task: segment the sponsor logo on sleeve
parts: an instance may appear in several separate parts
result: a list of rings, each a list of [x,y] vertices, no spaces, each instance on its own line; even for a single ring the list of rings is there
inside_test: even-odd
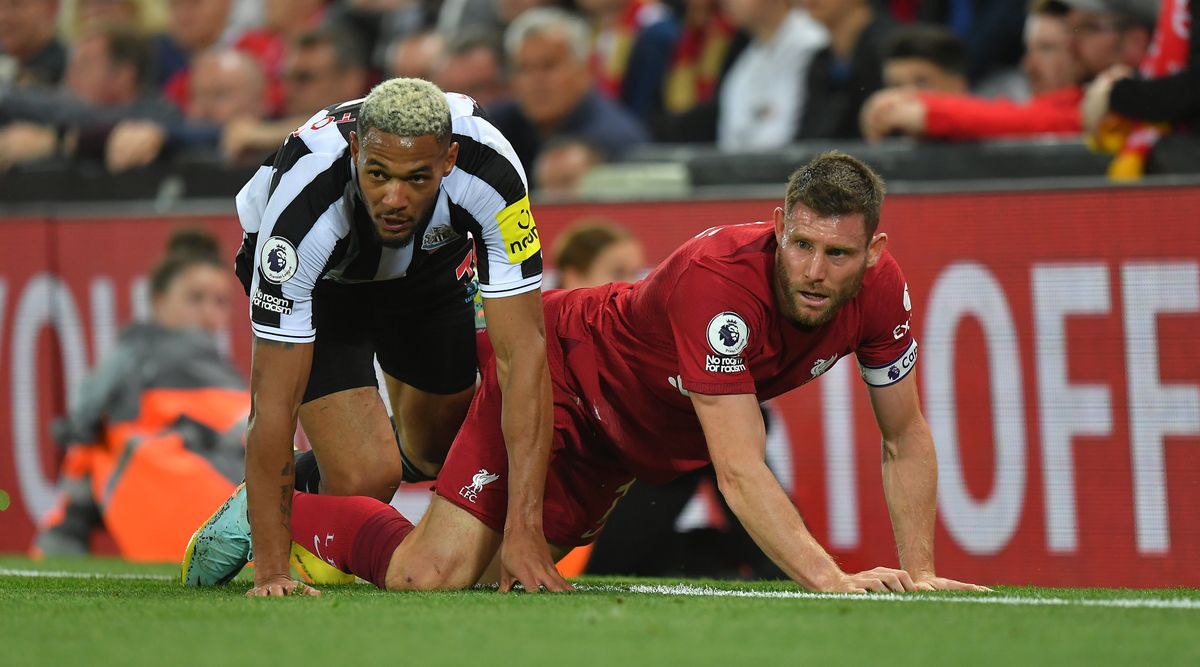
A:
[[[750,332],[747,324],[741,316],[733,312],[722,312],[713,318],[707,326],[707,341],[715,354],[706,355],[705,368],[707,372],[724,373],[738,373],[746,370],[745,362],[740,354],[748,345]]]
[[[899,340],[909,333],[911,322],[911,317],[908,320],[894,328],[892,333],[895,340]]]
[[[273,284],[282,284],[291,278],[297,270],[299,265],[298,258],[295,248],[290,241],[283,237],[273,235],[263,245],[260,257],[260,269],[264,277]]]
[[[293,300],[264,293],[260,290],[256,290],[251,299],[254,308],[283,315],[290,315],[294,304]]]
[[[511,263],[518,264],[538,253],[541,249],[538,231],[531,210],[528,195],[505,208],[495,216],[507,255]]]

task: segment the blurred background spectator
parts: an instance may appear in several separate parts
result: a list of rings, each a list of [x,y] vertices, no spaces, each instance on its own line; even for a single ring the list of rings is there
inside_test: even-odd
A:
[[[595,286],[615,282],[631,282],[640,278],[646,268],[641,242],[625,228],[609,220],[601,218],[588,218],[574,223],[559,236],[551,252],[558,279],[557,288],[572,289]]]
[[[66,67],[67,53],[55,30],[59,4],[57,0],[0,0],[0,85],[28,85],[55,86],[61,81]]]
[[[973,85],[984,89],[992,87],[1003,93],[1003,81],[1018,64],[1022,55],[1021,38],[1029,3],[1022,0],[922,0],[917,16],[921,21],[946,25],[967,45],[967,75]]]
[[[1094,129],[1103,115],[1110,112],[1129,118],[1155,122],[1195,121],[1200,115],[1200,30],[1197,26],[1200,19],[1200,2],[1171,0],[1169,12],[1160,16],[1155,48],[1150,49],[1150,54],[1161,54],[1167,61],[1160,72],[1147,72],[1146,64],[1139,68],[1143,76],[1136,77],[1133,68],[1121,66],[1107,70],[1087,92],[1094,109],[1085,108],[1089,128]]]
[[[1101,73],[1090,86],[1081,104],[1081,114],[1092,146],[1117,155],[1107,172],[1114,180],[1134,180],[1142,177],[1147,156],[1164,133],[1192,130],[1200,114],[1200,39],[1197,35],[1197,20],[1200,15],[1200,5],[1194,0],[1165,0],[1160,9],[1152,44],[1138,66],[1136,79],[1133,68],[1122,62]],[[1150,6],[1144,6],[1140,8],[1148,19]]]
[[[333,102],[362,97],[382,77],[415,76],[474,98],[513,144],[532,180],[554,196],[571,196],[586,170],[599,163],[626,160],[634,147],[650,142],[712,144],[722,151],[773,151],[797,142],[877,140],[894,135],[956,140],[1080,133],[1084,119],[1093,129],[1111,108],[1128,118],[1173,122],[1181,132],[1195,104],[1195,67],[1187,65],[1187,36],[1166,42],[1182,45],[1166,71],[1145,64],[1159,9],[1159,0],[715,0],[0,0],[0,167],[46,160],[92,160],[115,172],[178,159],[213,159],[244,167],[264,158],[316,111]],[[1188,2],[1168,1],[1179,17],[1162,22],[1175,33],[1193,10]],[[548,141],[554,149],[543,165],[536,158]],[[1083,84],[1095,84],[1080,115]]]
[[[1025,31],[1026,49],[1023,65],[1028,87],[1035,95],[1025,104],[1003,99],[989,100],[972,96],[900,89],[883,91],[870,98],[862,113],[863,136],[875,141],[895,132],[917,137],[966,140],[993,137],[1020,137],[1049,133],[1080,134],[1082,127],[1079,105],[1082,95],[1081,84],[1115,65],[1134,66],[1146,56],[1156,8],[1152,5],[1125,0],[1040,0],[1032,4]]]
[[[600,150],[586,141],[571,137],[565,136],[549,140],[542,149],[535,163],[533,176],[535,193],[539,196],[561,199],[576,195],[585,176],[593,167],[604,162],[604,155]]]
[[[653,0],[577,0],[577,6],[590,21],[595,31],[591,67],[598,89],[609,98],[616,100],[644,121],[661,109],[664,82],[679,35],[679,25],[668,6]]]
[[[242,123],[260,122],[266,118],[267,101],[265,97],[267,82],[260,63],[250,54],[230,48],[215,48],[199,55],[194,61],[190,77],[187,111],[184,120],[169,124],[140,120],[124,121],[116,126],[108,139],[105,151],[105,163],[110,172],[119,172],[146,165],[168,152],[186,152],[215,155],[220,147],[223,132]]]
[[[882,87],[883,47],[896,23],[888,15],[873,8],[873,0],[801,0],[800,4],[814,19],[825,27],[831,37],[829,45],[817,52],[807,72],[802,120],[798,134],[798,139],[829,138],[855,138],[859,136],[858,113],[867,96]]]
[[[227,329],[231,304],[231,281],[226,260],[212,235],[202,230],[179,230],[170,237],[165,255],[150,275],[151,321],[131,324],[122,331],[116,345],[75,389],[70,412],[53,423],[54,438],[65,453],[58,505],[42,520],[33,551],[45,555],[82,555],[88,553],[91,531],[103,525],[114,538],[123,557],[141,561],[176,561],[195,525],[241,477],[244,457],[244,433],[250,402],[244,379],[217,344],[217,336]]]
[[[73,47],[61,90],[22,88],[10,90],[0,98],[0,169],[19,163],[45,159],[56,155],[93,157],[102,154],[104,142],[113,126],[125,119],[142,119],[168,123],[178,117],[177,111],[152,90],[152,64],[149,44],[144,38],[122,27],[97,28],[81,36]]]
[[[502,103],[489,110],[494,124],[508,138],[527,170],[533,165],[544,142],[559,136],[578,137],[598,147],[609,158],[618,157],[630,146],[648,141],[644,127],[632,114],[602,95],[594,86],[588,63],[590,53],[587,24],[580,18],[557,8],[534,8],[521,15],[508,28],[505,35],[505,49],[510,65],[514,101]]]
[[[425,29],[404,36],[398,39],[386,49],[386,72],[389,77],[422,78],[427,80],[431,78],[435,63],[442,57],[444,50],[444,37],[439,33],[431,29]]]
[[[942,26],[927,24],[915,24],[897,29],[886,43],[881,69],[883,85],[889,88],[936,91],[947,93],[965,93],[968,89],[965,45],[953,32]]]
[[[733,63],[721,88],[717,124],[717,145],[724,150],[750,151],[777,148],[790,142],[795,137],[805,108],[807,71],[815,53],[828,44],[828,32],[802,9],[796,8],[787,0],[725,0],[724,5],[734,25],[749,34],[750,42]]]
[[[488,31],[477,27],[462,31],[450,39],[432,67],[431,80],[444,90],[462,93],[474,99],[482,107],[490,107],[509,96],[501,40]]]
[[[354,35],[339,27],[325,26],[302,34],[292,43],[285,60],[283,78],[284,114],[281,120],[264,120],[247,117],[234,119],[227,124],[221,138],[221,150],[226,159],[232,161],[255,162],[276,150],[286,136],[318,111],[329,105],[363,96],[369,88],[369,76],[365,54],[356,43]]]

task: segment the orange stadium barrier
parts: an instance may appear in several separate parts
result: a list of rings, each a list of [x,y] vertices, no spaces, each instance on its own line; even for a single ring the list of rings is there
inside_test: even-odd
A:
[[[1200,390],[1200,188],[1164,187],[976,194],[895,195],[888,198],[881,227],[907,276],[913,303],[912,327],[920,344],[918,379],[940,458],[938,566],[945,574],[972,581],[1063,586],[1200,586]],[[33,534],[33,519],[53,505],[53,481],[59,455],[49,440],[48,422],[63,411],[68,389],[113,342],[118,326],[140,312],[147,272],[172,225],[193,221],[213,227],[232,251],[240,234],[235,220],[224,217],[0,219],[0,487],[12,496],[12,506],[0,514],[0,551],[25,551]],[[817,537],[850,569],[897,562],[880,481],[878,432],[851,360],[770,406],[784,426],[773,435],[772,461]],[[603,216],[624,224],[642,236],[649,261],[658,262],[684,239],[710,226],[769,218],[774,200],[542,206],[537,218],[544,246],[569,222],[584,216]],[[244,303],[240,299],[229,349],[246,368],[249,338]]]

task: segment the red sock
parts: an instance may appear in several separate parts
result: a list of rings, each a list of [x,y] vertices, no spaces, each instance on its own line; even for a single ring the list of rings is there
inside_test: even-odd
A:
[[[369,581],[381,588],[386,588],[386,572],[395,549],[413,528],[412,524],[391,506],[373,498],[328,496],[296,492],[293,499],[292,537],[295,542],[335,567]]]

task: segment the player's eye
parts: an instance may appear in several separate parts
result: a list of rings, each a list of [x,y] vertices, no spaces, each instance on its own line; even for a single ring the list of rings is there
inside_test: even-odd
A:
[[[369,176],[375,180],[379,181],[386,180],[386,177],[381,170],[370,170],[368,173]]]
[[[838,248],[834,248],[829,250],[827,254],[833,257],[841,257],[846,254],[844,250]]]

